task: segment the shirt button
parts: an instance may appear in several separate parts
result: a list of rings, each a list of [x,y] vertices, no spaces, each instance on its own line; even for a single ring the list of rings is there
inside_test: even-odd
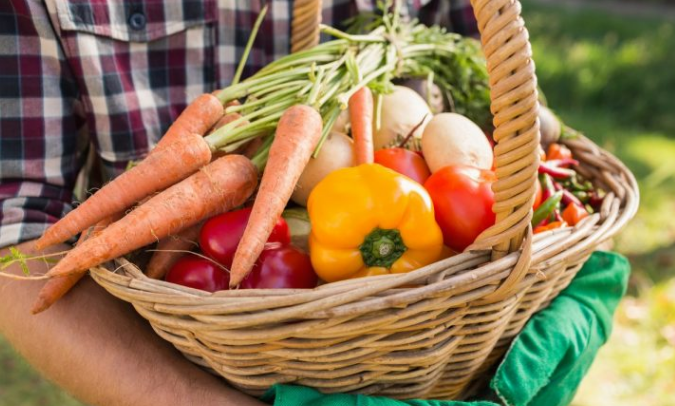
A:
[[[134,12],[134,13],[130,15],[128,22],[130,27],[135,30],[141,30],[145,28],[147,20],[145,15],[141,12]]]

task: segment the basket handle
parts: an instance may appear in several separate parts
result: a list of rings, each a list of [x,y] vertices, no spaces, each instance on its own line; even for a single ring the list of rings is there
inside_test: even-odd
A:
[[[293,53],[311,48],[318,45],[320,37],[320,26],[322,18],[322,0],[294,0],[293,15],[291,27],[291,52]]]
[[[521,17],[521,3],[517,0],[471,0],[481,36],[482,47],[487,63],[491,93],[491,111],[494,117],[495,161],[497,180],[493,185],[495,196],[494,211],[496,215],[496,224],[483,232],[469,250],[491,249],[493,261],[522,248],[518,262],[510,274],[496,291],[486,297],[486,301],[498,301],[510,296],[529,271],[531,259],[532,230],[531,221],[539,161],[538,147],[540,138],[538,114],[539,107],[536,76],[528,32]],[[319,43],[319,25],[321,21],[322,0],[296,0],[293,12],[292,35],[292,52],[309,48]]]
[[[493,209],[496,215],[496,224],[483,232],[469,249],[491,249],[493,261],[522,248],[518,263],[496,291],[484,298],[485,301],[499,301],[511,295],[529,271],[531,261],[532,235],[531,219],[539,164],[538,148],[540,139],[538,112],[539,108],[537,82],[528,31],[521,16],[521,3],[517,0],[471,0],[481,36],[482,47],[486,58],[491,94],[491,111],[493,116],[495,147],[495,163],[497,179],[492,188],[495,194],[495,202]]]

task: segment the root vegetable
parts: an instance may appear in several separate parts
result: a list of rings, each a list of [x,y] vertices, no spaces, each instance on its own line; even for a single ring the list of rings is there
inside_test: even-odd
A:
[[[434,83],[431,84],[431,89],[429,89],[429,82],[427,79],[417,78],[411,78],[398,83],[402,86],[408,87],[418,93],[424,100],[428,102],[429,106],[434,114],[438,114],[446,110],[444,98],[441,89]]]
[[[69,292],[82,278],[85,274],[82,273],[49,279],[41,289],[35,302],[31,310],[32,314],[38,314],[48,309],[57,301]],[[121,217],[122,213],[118,213],[100,221],[94,226],[85,231],[83,231],[77,243],[78,244],[99,234],[107,226]]]
[[[85,241],[74,248],[48,272],[48,276],[68,275],[83,272],[92,267],[123,255],[163,238],[181,231],[205,219],[229,210],[244,203],[253,192],[257,183],[257,170],[250,160],[240,155],[228,155],[214,161],[190,177],[168,188],[102,231],[100,235]]]
[[[149,278],[158,279],[163,279],[167,271],[173,267],[177,261],[185,255],[185,251],[188,251],[196,246],[202,224],[200,223],[184,230],[174,236],[170,236],[163,239],[159,242],[146,268],[146,274]]]
[[[188,177],[211,161],[212,154],[209,146],[200,133],[184,133],[177,136],[169,143],[157,148],[142,161],[107,184],[60,220],[47,229],[45,233],[36,242],[36,249],[42,249],[67,240],[77,234],[107,217],[125,210],[144,198],[156,192],[164,189]]]
[[[268,162],[260,183],[260,187],[252,209],[251,216],[235,254],[230,276],[230,287],[237,286],[250,271],[264,248],[267,240],[290,198],[295,186],[311,157],[322,135],[322,118],[314,108],[304,105],[294,105],[285,111],[279,121],[273,142],[270,148]]]
[[[394,146],[409,134],[411,130],[421,122],[426,115],[427,117],[422,125],[413,133],[413,137],[418,138],[422,137],[426,124],[431,120],[432,112],[424,99],[412,89],[401,86],[395,86],[394,92],[383,97],[381,119],[381,129],[374,131],[374,146],[375,150],[383,149]]]
[[[350,120],[352,124],[352,136],[354,140],[357,164],[373,163],[374,158],[373,139],[373,125],[374,127],[373,116],[374,102],[371,90],[367,87],[363,87],[352,96],[349,101],[349,108]]]
[[[347,134],[348,133],[347,128],[350,124],[349,113],[349,109],[344,109],[346,110],[342,110],[337,119],[333,125],[331,132],[335,132]]]
[[[494,157],[490,144],[482,130],[468,118],[455,113],[443,113],[434,117],[426,126],[422,140],[422,149],[426,161],[433,174],[447,165],[464,165],[476,167],[480,169],[492,169]]]
[[[331,132],[326,139],[317,157],[310,160],[304,170],[297,183],[291,198],[295,203],[306,206],[309,195],[316,185],[330,173],[338,169],[354,166],[356,161],[354,147],[354,143],[351,138],[342,133],[335,132]]]
[[[220,120],[223,115],[224,109],[222,104],[213,94],[202,94],[190,103],[169,128],[152,151],[152,153],[171,144],[186,134],[198,134],[203,136],[210,129]]]

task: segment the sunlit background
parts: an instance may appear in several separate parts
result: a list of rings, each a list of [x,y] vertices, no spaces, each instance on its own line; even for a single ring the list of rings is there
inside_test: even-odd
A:
[[[550,105],[567,124],[578,129],[623,160],[633,171],[640,182],[642,202],[638,216],[616,240],[615,248],[629,257],[634,269],[628,297],[620,305],[611,341],[604,347],[574,402],[574,406],[675,406],[675,1],[661,0],[609,1],[601,0],[525,0],[524,16],[531,35],[539,81]],[[80,404],[43,380],[0,339],[0,406],[72,406]]]

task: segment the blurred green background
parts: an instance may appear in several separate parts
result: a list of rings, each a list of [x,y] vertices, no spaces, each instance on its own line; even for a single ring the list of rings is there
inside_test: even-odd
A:
[[[530,0],[524,2],[524,17],[531,34],[539,81],[551,105],[566,123],[584,132],[601,146],[615,154],[632,169],[639,181],[641,189],[641,206],[638,215],[616,240],[616,249],[628,256],[633,266],[630,291],[618,310],[614,331],[609,343],[604,347],[574,401],[574,406],[675,406],[675,218],[675,110],[672,93],[675,89],[675,1],[655,1],[634,3],[593,0],[593,8],[578,7],[579,1],[562,1],[558,3],[575,3],[573,8]],[[670,4],[669,8],[651,8],[654,3]],[[644,9],[636,18],[635,3]]]
[[[626,1],[589,0],[563,1],[525,0],[524,17],[530,30],[539,80],[551,106],[567,124],[584,132],[600,145],[617,155],[634,171],[641,185],[642,204],[638,216],[616,240],[616,249],[629,257],[634,268],[629,295],[623,302],[617,314],[614,332],[609,343],[604,347],[574,402],[574,406],[675,406],[675,218],[675,109],[673,104],[675,89],[675,1],[653,0],[625,5]],[[0,339],[0,406],[72,406],[80,404],[43,380]],[[644,8],[635,18],[634,4]]]

